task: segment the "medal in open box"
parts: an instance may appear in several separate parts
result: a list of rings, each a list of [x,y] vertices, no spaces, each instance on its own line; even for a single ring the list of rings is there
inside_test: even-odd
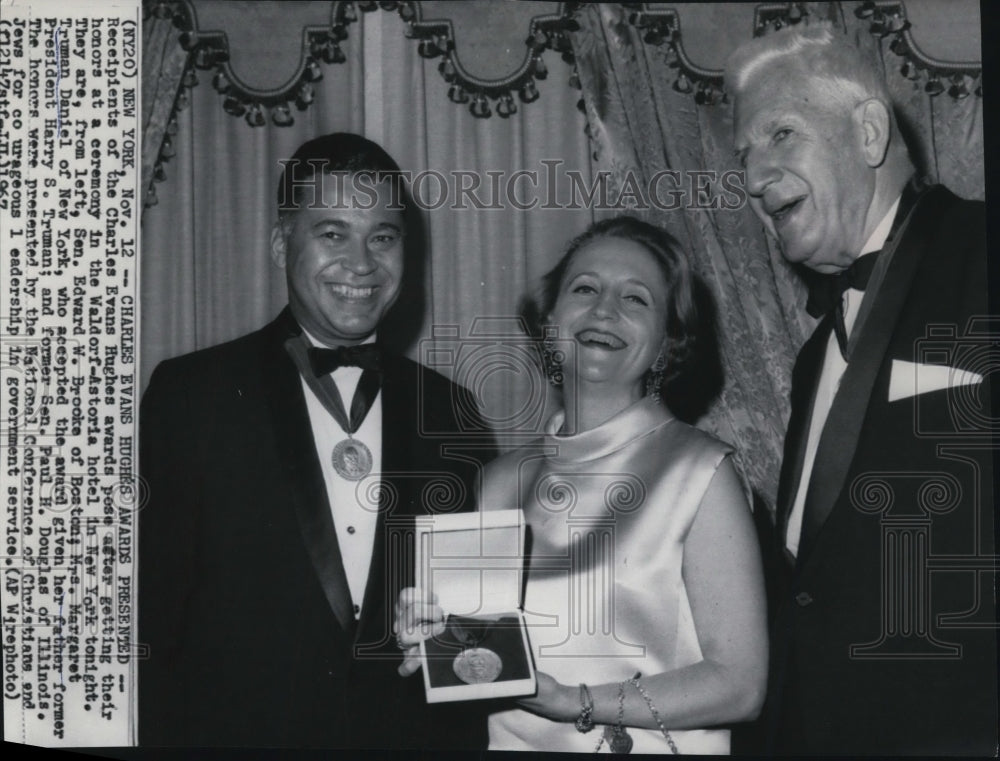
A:
[[[521,696],[534,693],[536,685],[527,632],[519,603],[523,569],[524,519],[518,509],[467,514],[435,516],[418,526],[417,578],[420,585],[434,594],[447,615],[445,631],[421,643],[425,689],[428,702]]]

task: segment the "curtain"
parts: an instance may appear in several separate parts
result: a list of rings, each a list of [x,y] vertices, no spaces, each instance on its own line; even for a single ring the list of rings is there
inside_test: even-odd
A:
[[[650,221],[662,225],[679,239],[709,291],[716,308],[721,391],[699,424],[737,447],[741,463],[759,502],[773,511],[789,404],[790,376],[795,354],[815,323],[804,313],[805,290],[798,276],[781,257],[746,203],[736,209],[692,209],[698,202],[688,186],[685,208],[669,210],[654,207],[639,213]],[[697,105],[693,97],[672,88],[678,71],[670,66],[667,47],[643,43],[642,33],[628,22],[630,9],[618,4],[586,4],[578,17],[582,28],[572,36],[594,144],[594,171],[606,171],[619,188],[635,176],[643,186],[658,172],[673,169],[689,180],[699,170],[738,170],[733,154],[731,104]],[[862,44],[876,47],[884,59],[889,83],[919,169],[968,198],[983,198],[983,151],[982,100],[972,96],[959,101],[946,95],[933,98],[924,91],[923,82],[914,83],[899,74],[901,59],[870,33],[868,23],[854,16],[855,3],[801,3],[809,18],[832,19]],[[724,15],[728,8],[721,3],[710,11]]]
[[[286,302],[284,274],[269,263],[269,232],[276,215],[273,198],[282,160],[311,136],[339,130],[358,131],[384,145],[405,170],[438,173],[447,182],[447,202],[425,212],[426,268],[408,273],[423,285],[405,352],[471,387],[499,432],[538,430],[549,390],[527,358],[515,321],[519,299],[560,256],[567,241],[594,219],[622,211],[596,207],[517,209],[503,192],[498,208],[456,208],[459,171],[483,178],[497,171],[504,189],[520,169],[535,172],[542,181],[536,195],[544,199],[550,162],[559,162],[559,181],[565,190],[567,171],[575,171],[588,187],[599,172],[608,172],[617,191],[633,178],[643,184],[664,169],[681,172],[684,208],[634,211],[674,233],[690,256],[714,310],[717,357],[685,392],[691,403],[689,418],[737,447],[758,500],[773,506],[788,408],[790,370],[797,350],[814,325],[804,312],[805,288],[765,235],[750,209],[699,209],[690,181],[702,169],[720,173],[737,169],[731,148],[731,106],[702,106],[672,87],[677,75],[664,47],[645,43],[621,4],[582,4],[572,39],[587,118],[576,107],[581,93],[566,85],[573,70],[550,50],[543,55],[550,75],[538,84],[540,98],[508,118],[474,119],[466,106],[451,102],[434,60],[421,59],[396,13],[362,13],[342,45],[348,61],[323,67],[314,102],[290,127],[252,127],[225,112],[204,71],[181,113],[165,180],[156,186],[159,203],[144,213],[142,236],[142,383],[160,360],[233,338],[266,323]],[[804,3],[809,18],[832,18],[861,42],[879,49],[913,156],[922,170],[968,198],[983,198],[982,99],[930,95],[900,72],[902,60],[852,12],[859,3]],[[162,116],[143,116],[147,148],[164,132],[164,103],[172,102],[184,57],[173,29],[147,22],[146,53],[162,57],[158,73],[144,84],[144,105]],[[720,33],[733,37],[727,4],[708,6]],[[429,178],[422,186],[432,201],[436,182]],[[249,15],[269,4],[248,4]],[[523,181],[515,185],[521,194],[532,189]]]
[[[153,172],[166,132],[188,55],[179,43],[179,32],[170,19],[166,19],[150,14],[143,19],[142,27],[143,39],[142,54],[143,58],[141,91],[142,115],[142,155],[141,176],[143,183],[143,196],[153,183]]]
[[[370,12],[349,27],[345,64],[324,66],[312,107],[297,113],[292,127],[253,127],[221,110],[220,97],[208,83],[211,73],[197,72],[202,81],[190,91],[190,106],[179,113],[174,157],[165,167],[168,177],[156,186],[159,203],[144,213],[142,236],[142,383],[160,360],[237,337],[266,323],[287,303],[284,274],[270,263],[269,233],[276,216],[274,195],[280,171],[279,159],[290,157],[301,143],[317,135],[342,130],[358,132],[382,144],[404,169],[418,174],[432,171],[446,179],[447,202],[424,212],[427,256],[425,271],[406,274],[423,278],[423,303],[405,353],[466,384],[477,394],[488,418],[501,433],[516,428],[527,434],[540,429],[549,388],[522,350],[525,341],[514,321],[521,296],[559,258],[568,239],[582,231],[593,218],[590,208],[518,210],[501,194],[497,208],[456,208],[456,172],[499,172],[504,187],[517,171],[528,169],[546,178],[545,160],[560,161],[559,176],[576,169],[589,182],[590,165],[584,118],[576,105],[581,93],[566,85],[572,69],[551,51],[544,53],[550,76],[538,84],[539,98],[508,118],[474,119],[467,106],[451,103],[435,62],[419,58],[416,41],[404,37],[402,20],[394,13]],[[437,181],[430,177],[422,186],[425,198],[435,206]],[[522,199],[531,199],[533,191],[524,179],[514,184]],[[510,447],[522,440],[515,436],[502,442]],[[544,202],[543,181],[536,195]],[[485,187],[479,197],[491,200]]]
[[[868,22],[857,18],[852,9],[859,3],[841,3],[839,16],[847,32],[862,44],[873,47],[883,64],[890,93],[893,98],[900,127],[918,172],[933,181],[942,183],[961,197],[980,200],[985,199],[983,105],[983,98],[970,95],[963,98],[956,98],[944,93],[932,97],[925,89],[926,78],[909,79],[902,73],[904,58],[891,51],[889,41],[871,34]],[[947,89],[951,82],[946,79],[943,85]]]
[[[369,84],[381,92],[385,110],[380,139],[400,164],[418,173],[433,170],[446,176],[453,187],[459,182],[453,172],[467,172],[483,178],[488,171],[501,173],[504,187],[501,209],[455,208],[454,202],[425,212],[428,234],[427,310],[421,338],[425,340],[437,333],[438,341],[416,345],[410,355],[465,383],[477,396],[487,419],[501,435],[504,448],[519,443],[515,431],[526,436],[540,430],[545,411],[547,386],[530,361],[516,321],[519,300],[558,259],[568,241],[592,221],[591,209],[518,209],[506,198],[507,184],[518,170],[537,172],[540,184],[537,200],[544,200],[545,161],[560,161],[559,177],[568,169],[581,171],[589,178],[589,150],[582,115],[575,105],[580,93],[565,84],[572,70],[553,53],[545,54],[550,77],[539,84],[540,98],[508,118],[474,119],[466,108],[448,101],[446,88],[433,63],[414,62],[413,42],[402,37],[400,19],[387,13],[368,20],[381,25],[382,56],[398,64],[376,68],[380,81]],[[516,181],[510,190],[525,201],[535,197],[526,180]],[[443,357],[458,349],[443,365],[429,362],[428,349]],[[427,202],[435,204],[434,181],[422,185]],[[481,200],[491,201],[491,194],[482,189]]]
[[[199,71],[201,81],[189,91],[190,105],[177,113],[178,133],[172,138],[176,154],[166,166],[167,178],[156,186],[158,204],[144,211],[142,229],[141,290],[142,295],[141,364],[144,386],[156,364],[162,359],[228,340],[265,324],[285,304],[284,273],[271,265],[269,239],[271,227],[277,216],[275,194],[281,167],[278,160],[289,158],[300,144],[316,135],[340,130],[357,131],[364,129],[360,45],[348,45],[348,64],[327,68],[322,84],[324,94],[308,110],[296,114],[294,126],[254,128],[221,110],[219,94],[206,82],[210,75]]]
[[[790,371],[795,352],[810,328],[801,309],[805,297],[791,270],[767,242],[755,217],[745,204],[737,210],[688,209],[665,210],[654,205],[638,214],[670,231],[682,245],[711,294],[716,310],[716,330],[724,386],[700,425],[738,447],[744,469],[754,490],[773,501],[788,410]],[[679,186],[663,183],[661,197],[674,188],[685,192],[683,207],[697,202],[686,183],[693,170],[736,170],[731,144],[731,114],[724,107],[697,106],[691,95],[672,90],[676,70],[669,67],[664,48],[644,44],[640,32],[628,23],[628,9],[616,4],[586,5],[573,41],[596,150],[595,164],[621,186],[631,174],[644,188],[659,171],[679,171],[682,181]]]

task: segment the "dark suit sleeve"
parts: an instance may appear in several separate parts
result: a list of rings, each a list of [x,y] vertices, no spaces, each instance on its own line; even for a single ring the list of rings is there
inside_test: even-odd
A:
[[[424,406],[413,429],[417,431],[417,448],[410,452],[410,462],[414,467],[443,477],[443,482],[456,480],[460,482],[463,497],[457,505],[450,499],[438,500],[415,496],[414,513],[476,509],[482,466],[495,459],[498,453],[494,436],[479,410],[473,394],[463,387],[422,366],[418,371],[423,374],[419,386],[425,391],[418,403]],[[420,674],[400,685],[400,689],[414,689],[416,706],[408,711],[414,716],[412,735],[419,747],[470,750],[485,749],[487,745],[486,719],[490,712],[499,709],[491,701],[478,700],[436,704],[425,703]],[[411,565],[407,563],[401,586],[413,584]],[[423,495],[435,494],[435,489],[427,489]],[[451,492],[446,487],[441,493]]]
[[[473,394],[464,387],[425,367],[408,362],[403,365],[414,373],[406,385],[413,384],[405,393],[414,399],[419,412],[400,416],[399,434],[413,441],[408,451],[397,452],[408,468],[426,473],[430,480],[420,484],[429,488],[437,473],[441,484],[461,485],[461,497],[457,504],[450,497],[439,501],[425,498],[442,495],[451,489],[425,488],[421,496],[415,496],[414,513],[433,512],[448,512],[474,509],[478,501],[474,492],[483,466],[498,456],[495,436],[484,419]],[[386,441],[383,452],[396,451],[399,442]]]
[[[185,593],[195,582],[195,559],[198,553],[196,524],[199,509],[191,479],[197,478],[191,467],[191,459],[196,450],[184,382],[171,363],[164,363],[155,371],[141,405],[140,428],[140,473],[148,490],[148,498],[140,513],[139,588],[139,638],[147,649],[139,667],[139,738],[142,745],[176,744],[183,735],[182,707],[186,698],[183,679],[175,668],[175,660],[183,635]]]
[[[461,428],[466,438],[473,438],[477,443],[474,456],[480,465],[484,466],[500,455],[493,432],[489,425],[485,421],[472,393],[463,386],[459,386],[456,395],[461,400],[459,405],[464,414],[464,418],[461,422]],[[480,482],[477,477],[476,483]]]

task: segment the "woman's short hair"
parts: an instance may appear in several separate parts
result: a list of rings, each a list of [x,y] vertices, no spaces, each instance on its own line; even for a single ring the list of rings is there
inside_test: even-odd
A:
[[[663,229],[634,217],[623,215],[592,223],[582,234],[571,240],[565,253],[554,267],[541,278],[540,285],[535,294],[524,299],[522,303],[521,314],[533,336],[540,337],[559,296],[565,275],[575,255],[585,244],[598,239],[617,238],[634,242],[648,250],[661,269],[666,283],[666,364],[661,385],[661,393],[667,401],[667,386],[686,371],[694,357],[697,341],[699,317],[695,299],[693,274],[687,257],[677,240]]]
[[[733,96],[738,96],[755,76],[790,59],[795,62],[795,68],[811,79],[821,97],[828,102],[847,108],[852,108],[863,101],[874,98],[889,106],[891,99],[882,73],[873,57],[853,43],[829,21],[785,27],[781,30],[747,41],[731,54],[725,66],[725,86]]]

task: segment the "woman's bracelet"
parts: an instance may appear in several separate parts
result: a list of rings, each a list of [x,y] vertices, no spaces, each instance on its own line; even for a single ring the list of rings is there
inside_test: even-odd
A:
[[[586,733],[592,730],[594,726],[592,715],[594,707],[593,698],[588,686],[584,683],[580,683],[580,696],[581,710],[580,714],[575,721],[575,726],[578,731],[582,733]]]
[[[639,682],[642,673],[637,672],[633,677],[619,684],[618,699],[618,712],[616,725],[607,725],[594,751],[600,750],[606,740],[612,753],[627,754],[632,750],[633,740],[624,727],[624,693],[627,684],[632,684],[643,698],[667,742],[672,754],[681,754],[670,733],[666,728],[656,707],[648,693]],[[592,716],[594,706],[592,695],[586,684],[580,683],[580,699],[582,710],[575,723],[577,730],[584,734],[594,728]]]
[[[665,727],[657,709],[648,693],[639,683],[640,673],[628,680],[636,689],[644,699],[658,726],[665,738],[673,754],[679,754],[679,751],[672,737],[669,732]]]

